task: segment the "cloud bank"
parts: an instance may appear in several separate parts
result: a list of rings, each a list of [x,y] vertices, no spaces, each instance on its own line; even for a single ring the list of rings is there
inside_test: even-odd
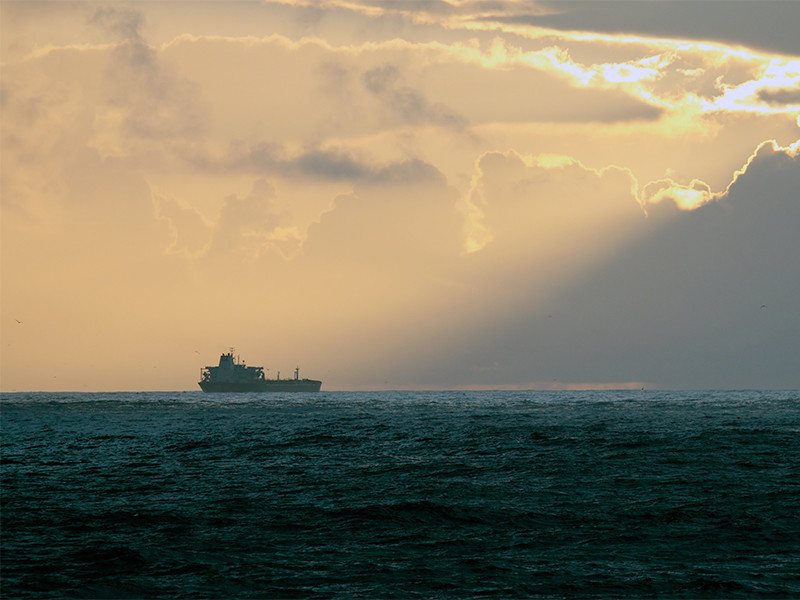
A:
[[[626,386],[699,387],[800,387],[796,365],[800,316],[794,307],[800,279],[798,134],[800,59],[794,38],[784,34],[792,3],[735,3],[701,32],[696,24],[715,6],[703,3],[331,2],[295,2],[174,4],[58,3],[3,3],[0,22],[2,59],[2,389],[193,389],[199,367],[233,344],[248,361],[288,373],[297,365],[324,380],[326,389]]]

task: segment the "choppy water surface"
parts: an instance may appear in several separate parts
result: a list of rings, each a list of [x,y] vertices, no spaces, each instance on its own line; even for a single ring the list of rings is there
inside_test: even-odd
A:
[[[114,394],[7,394],[2,396],[2,585],[2,597],[158,598],[189,597],[327,598],[614,597],[800,597],[800,397],[797,392],[446,392],[296,394],[292,395]]]

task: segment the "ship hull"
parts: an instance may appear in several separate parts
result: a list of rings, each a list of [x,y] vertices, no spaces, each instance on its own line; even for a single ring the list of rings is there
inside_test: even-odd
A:
[[[305,379],[297,380],[288,379],[290,380],[261,380],[249,382],[225,382],[203,381],[199,382],[200,387],[204,392],[213,393],[235,393],[258,392],[319,392],[321,388],[321,381]]]

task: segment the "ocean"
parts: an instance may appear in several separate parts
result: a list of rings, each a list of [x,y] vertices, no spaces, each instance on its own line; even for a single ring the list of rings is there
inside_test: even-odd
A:
[[[0,597],[5,598],[681,598],[800,598],[800,393],[795,391],[687,392],[658,391],[506,392],[322,392],[317,394],[79,393],[2,394],[1,398]]]

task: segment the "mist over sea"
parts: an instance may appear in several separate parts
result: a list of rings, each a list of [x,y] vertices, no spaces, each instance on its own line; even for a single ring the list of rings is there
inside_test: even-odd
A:
[[[201,393],[7,394],[1,395],[2,450],[0,592],[3,598],[567,598],[800,598],[800,392],[523,392],[408,392],[214,395]]]

